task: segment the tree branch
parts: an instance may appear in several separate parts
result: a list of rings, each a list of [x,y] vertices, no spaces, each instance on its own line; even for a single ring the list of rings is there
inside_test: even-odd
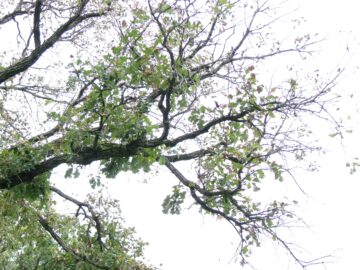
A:
[[[0,178],[0,189],[7,189],[13,187],[22,183],[29,183],[33,181],[34,177],[38,176],[42,174],[50,171],[60,165],[64,163],[87,165],[94,161],[108,159],[112,157],[126,157],[133,156],[139,153],[142,148],[138,144],[138,142],[133,142],[126,145],[112,144],[108,144],[100,148],[94,149],[90,147],[86,147],[79,149],[76,153],[68,154],[64,154],[47,159],[33,166],[25,171],[19,173],[15,175],[11,175],[4,178]]]
[[[81,16],[81,12],[82,13],[89,0],[83,0],[78,8],[78,9],[74,16],[70,17],[68,21],[62,25],[47,39],[41,45],[31,52],[29,56],[25,57],[18,61],[14,64],[10,66],[5,68],[4,70],[0,72],[0,84],[4,82],[10,78],[26,70],[34,64],[35,64],[42,54],[54,45],[60,38],[64,33],[82,22],[83,21],[89,18],[101,16],[103,14],[97,13],[92,13]]]
[[[37,0],[35,3],[35,9],[34,14],[33,27],[34,39],[35,49],[39,48],[41,44],[40,35],[40,16],[41,12],[42,0]]]
[[[72,197],[64,193],[60,190],[53,186],[52,187],[51,185],[50,190],[58,194],[58,195],[71,202],[78,206],[79,208],[83,209],[83,207],[86,207],[90,213],[91,217],[85,216],[95,222],[95,226],[97,233],[97,241],[100,246],[101,251],[104,245],[102,241],[102,226],[101,222],[99,218],[99,214],[97,214],[91,205],[87,203],[79,201]]]
[[[79,254],[74,250],[68,246],[66,244],[63,240],[54,230],[50,225],[47,219],[46,219],[42,216],[39,213],[38,218],[38,220],[40,224],[51,236],[61,247],[64,251],[69,253],[77,259],[88,263],[91,265],[96,267],[100,269],[110,269],[109,267],[103,266],[96,263],[91,260],[86,256],[81,254]]]
[[[0,19],[0,25],[3,24],[4,24],[14,19],[18,16],[28,14],[32,14],[31,8],[34,6],[34,3],[27,3],[31,5],[27,8],[28,9],[22,10],[22,0],[20,0],[20,1],[13,12],[9,13],[10,14],[5,15],[1,18]]]

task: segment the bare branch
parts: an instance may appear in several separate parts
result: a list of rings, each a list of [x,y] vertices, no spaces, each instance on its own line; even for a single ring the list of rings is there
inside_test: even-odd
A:
[[[0,84],[4,82],[10,78],[26,70],[34,64],[35,64],[42,54],[54,45],[66,31],[67,31],[81,23],[83,21],[90,18],[97,17],[103,15],[99,13],[92,13],[81,15],[83,11],[89,0],[83,0],[79,6],[74,16],[70,17],[68,21],[62,25],[47,39],[39,47],[32,51],[30,55],[26,57],[21,59],[14,64],[5,68],[5,69],[0,72]]]
[[[33,28],[34,39],[35,49],[39,48],[41,44],[40,35],[40,19],[42,3],[42,0],[37,0],[35,3],[34,17]]]
[[[16,7],[14,11],[8,14],[3,16],[4,17],[0,18],[0,25],[3,24],[4,24],[14,19],[18,16],[29,14],[32,14],[33,12],[31,10],[34,5],[34,3],[30,3],[30,4],[24,11],[22,8],[22,1],[20,1],[18,5]]]

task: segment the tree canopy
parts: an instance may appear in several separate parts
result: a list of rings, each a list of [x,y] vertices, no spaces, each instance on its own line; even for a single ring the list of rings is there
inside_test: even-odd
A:
[[[299,74],[294,67],[295,63],[284,63],[282,55],[296,54],[299,61],[305,59],[316,42],[309,34],[297,36],[290,24],[283,30],[291,33],[290,38],[281,39],[272,28],[282,19],[277,7],[266,1],[196,0],[129,1],[93,0],[5,1],[0,12],[0,30],[9,42],[2,47],[0,65],[0,214],[0,259],[5,269],[156,269],[141,262],[144,242],[133,237],[133,229],[124,227],[119,215],[117,202],[109,199],[100,193],[83,202],[64,193],[51,178],[52,170],[65,163],[68,167],[63,177],[80,177],[90,163],[98,164],[98,170],[88,182],[94,189],[107,182],[101,177],[114,178],[121,172],[148,172],[163,166],[176,181],[172,191],[163,201],[163,213],[180,214],[183,202],[191,198],[202,213],[218,216],[229,222],[238,233],[240,242],[239,253],[245,263],[253,246],[260,246],[263,235],[272,238],[287,250],[292,258],[303,267],[307,265],[276,232],[294,216],[291,210],[292,201],[277,200],[264,202],[256,196],[265,181],[284,181],[292,177],[288,160],[302,161],[307,153],[319,148],[309,144],[307,136],[311,131],[303,120],[310,116],[325,119],[327,101],[336,78],[322,80],[318,73]],[[59,213],[54,205],[57,195],[78,207],[74,215]],[[268,61],[272,65],[284,65],[280,80],[272,81],[266,69]],[[184,164],[191,164],[191,170],[184,170]]]

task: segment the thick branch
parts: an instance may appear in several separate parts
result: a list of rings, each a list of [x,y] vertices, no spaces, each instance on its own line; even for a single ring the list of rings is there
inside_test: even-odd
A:
[[[34,19],[33,26],[34,40],[35,48],[39,48],[41,44],[40,37],[40,16],[41,12],[42,0],[37,0],[35,4]]]
[[[127,145],[109,144],[100,148],[95,149],[88,147],[81,150],[75,153],[62,155],[47,159],[27,170],[15,175],[9,176],[5,178],[0,178],[0,189],[7,189],[13,187],[22,183],[29,183],[33,181],[34,177],[38,176],[42,174],[50,171],[60,165],[66,163],[73,164],[88,165],[94,161],[101,160],[105,160],[114,157],[127,157],[136,155],[141,149],[139,145],[135,142]]]
[[[205,149],[200,150],[189,153],[168,156],[164,156],[169,162],[173,162],[191,160],[197,158],[199,158],[210,154],[210,155],[214,153],[213,151]]]
[[[81,3],[77,11],[74,16],[70,17],[68,21],[59,27],[48,39],[44,41],[42,45],[38,47],[34,50],[32,52],[29,56],[25,57],[18,61],[14,64],[6,68],[0,72],[0,84],[4,82],[10,78],[26,70],[30,67],[37,62],[37,61],[42,55],[42,54],[55,44],[65,32],[76,26],[88,18],[101,16],[101,13],[92,13],[80,16],[89,0],[85,0],[81,2]]]
[[[222,190],[210,191],[206,189],[201,187],[197,184],[194,182],[189,180],[174,166],[167,160],[166,160],[165,164],[168,169],[175,175],[182,184],[191,189],[195,190],[201,194],[208,197],[216,196],[229,195],[233,195],[241,190],[240,188],[237,188],[233,190]]]
[[[193,139],[203,134],[208,132],[210,128],[220,123],[228,121],[241,121],[243,120],[239,120],[255,110],[254,108],[250,108],[248,109],[243,111],[243,112],[233,115],[228,115],[217,118],[209,122],[202,128],[197,130],[178,137],[176,139],[170,140],[165,141],[164,144],[171,147],[176,145],[181,142],[186,140]]]

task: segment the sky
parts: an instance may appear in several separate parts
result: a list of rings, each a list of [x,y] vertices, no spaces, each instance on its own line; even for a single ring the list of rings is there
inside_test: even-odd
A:
[[[346,68],[335,90],[342,95],[336,113],[344,117],[352,116],[345,124],[353,129],[352,134],[346,134],[344,140],[330,138],[321,125],[313,124],[314,132],[327,151],[325,155],[314,156],[320,168],[318,172],[298,172],[297,178],[306,194],[302,194],[292,183],[284,184],[283,188],[289,191],[287,196],[297,198],[300,203],[296,213],[305,220],[307,226],[287,231],[287,239],[294,240],[304,258],[311,259],[331,255],[323,260],[326,264],[321,263],[308,269],[317,270],[355,269],[358,264],[358,244],[360,240],[359,226],[360,220],[357,215],[360,198],[357,194],[360,190],[359,173],[350,174],[345,162],[351,162],[353,156],[360,156],[360,146],[358,141],[360,129],[358,111],[359,87],[360,42],[360,16],[358,16],[359,4],[354,0],[315,0],[304,0],[300,1],[290,1],[286,4],[299,8],[293,13],[306,19],[302,26],[304,31],[317,32],[326,37],[314,62],[325,72],[331,72],[341,66]],[[248,269],[271,270],[300,269],[281,247],[270,241],[265,241],[260,249],[256,250],[250,260],[251,264],[242,268],[233,258],[239,239],[231,227],[224,221],[199,215],[195,208],[185,211],[179,216],[166,216],[161,213],[161,204],[174,182],[169,180],[169,175],[161,173],[143,185],[143,176],[120,175],[120,181],[110,183],[109,189],[114,196],[120,199],[123,215],[128,224],[135,226],[139,235],[150,244],[146,251],[146,258],[156,265],[162,263],[163,270],[197,269],[218,270]],[[141,203],[136,202],[141,198]]]
[[[281,184],[281,188],[287,193],[289,198],[295,198],[300,202],[296,212],[306,222],[306,226],[285,231],[286,237],[298,245],[296,249],[304,259],[313,259],[328,255],[320,263],[309,268],[315,270],[355,269],[358,264],[358,243],[360,243],[360,220],[357,215],[360,198],[357,194],[360,190],[359,173],[350,174],[350,168],[345,164],[353,161],[353,157],[360,156],[360,146],[358,141],[360,130],[358,108],[359,92],[360,36],[360,17],[357,13],[359,8],[356,0],[329,1],[321,0],[293,0],[285,3],[297,9],[292,16],[303,17],[307,20],[300,25],[304,32],[317,32],[326,39],[320,44],[321,50],[310,62],[320,68],[323,74],[334,72],[339,67],[346,67],[335,90],[342,97],[334,109],[335,117],[342,117],[346,120],[344,124],[352,129],[352,133],[346,134],[344,140],[329,137],[327,128],[317,123],[310,123],[311,128],[326,150],[326,154],[310,156],[319,164],[319,171],[313,172],[298,171],[296,176],[305,194],[300,191],[292,181]],[[127,224],[136,228],[139,236],[149,243],[145,255],[146,259],[155,265],[161,264],[164,270],[202,269],[211,270],[223,270],[246,269],[271,270],[300,269],[282,248],[275,243],[265,240],[260,248],[255,250],[250,260],[251,264],[242,268],[234,257],[239,238],[231,226],[222,220],[200,215],[195,207],[185,211],[179,216],[162,215],[161,203],[176,182],[175,178],[161,170],[156,176],[120,174],[115,181],[108,181],[108,190],[110,194],[120,200],[122,211]],[[71,181],[67,180],[62,184],[71,188]],[[147,184],[143,183],[146,178]]]
[[[287,193],[289,198],[295,198],[300,202],[296,212],[306,221],[306,226],[285,231],[286,237],[298,245],[298,249],[305,258],[310,259],[331,255],[323,259],[328,263],[315,265],[308,269],[321,270],[355,269],[358,264],[358,249],[360,220],[357,215],[360,198],[357,194],[360,190],[359,173],[350,174],[346,162],[353,162],[353,157],[360,156],[360,144],[357,139],[360,135],[359,101],[360,31],[360,18],[358,11],[360,6],[356,0],[288,0],[285,5],[298,9],[291,16],[307,19],[300,25],[303,32],[318,32],[327,39],[320,45],[321,51],[310,61],[325,73],[335,71],[339,66],[345,66],[345,70],[338,85],[334,90],[342,96],[335,110],[336,115],[346,118],[345,125],[352,129],[352,133],[346,135],[343,141],[329,137],[326,127],[314,123],[310,124],[320,143],[325,146],[326,154],[310,156],[318,162],[320,170],[316,172],[298,171],[296,176],[305,194],[300,191],[292,181],[276,186]],[[155,265],[161,265],[162,270],[203,270],[223,270],[246,269],[271,270],[300,269],[282,248],[275,243],[265,240],[260,248],[256,250],[250,260],[251,264],[242,268],[234,256],[240,240],[232,227],[224,221],[199,214],[196,206],[186,210],[179,216],[163,215],[161,205],[163,200],[177,181],[165,171],[161,171],[156,175],[141,175],[120,174],[117,179],[108,181],[108,192],[115,198],[119,199],[126,224],[135,227],[139,237],[150,243],[145,252],[146,260]],[[73,189],[73,180],[63,179],[63,167],[59,169],[54,179],[64,191]],[[76,181],[83,181],[81,192],[91,191],[86,179]]]

